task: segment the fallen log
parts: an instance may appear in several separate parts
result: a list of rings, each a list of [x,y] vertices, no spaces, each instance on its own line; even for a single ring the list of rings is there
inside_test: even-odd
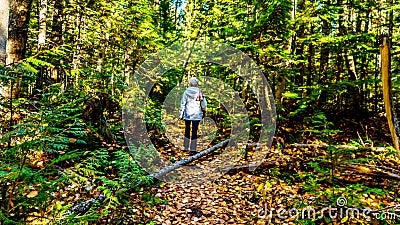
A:
[[[82,202],[76,203],[65,212],[64,216],[74,213],[81,216],[85,214],[92,206],[95,202],[99,202],[101,203],[108,197],[103,193],[102,193],[96,198],[95,198]]]
[[[166,167],[155,173],[148,175],[149,178],[157,178],[161,177],[170,172],[182,166],[200,158],[201,157],[213,152],[219,148],[225,146],[230,140],[231,139],[226,139],[228,140],[223,141],[212,147],[187,158],[181,160],[172,164],[172,165]],[[82,202],[75,204],[67,210],[65,215],[69,215],[73,213],[77,215],[84,215],[92,206],[95,202],[104,202],[107,197],[103,192],[96,198],[95,198]],[[137,185],[137,186],[141,186],[142,181],[140,180]],[[133,190],[134,187],[131,187],[130,190]]]
[[[226,139],[228,140],[223,141],[212,147],[198,153],[189,157],[190,158],[186,158],[174,163],[171,165],[166,167],[155,173],[150,174],[149,177],[154,178],[159,178],[176,169],[180,167],[196,160],[212,152],[213,152],[219,148],[225,146],[230,140],[231,139]]]
[[[367,150],[380,152],[389,151],[384,147],[360,147],[348,145],[337,145],[319,144],[303,144],[293,143],[295,144],[290,144],[291,147],[304,148],[327,148],[330,146],[331,146],[337,149],[341,149],[358,150]]]
[[[397,180],[400,180],[400,171],[394,168],[389,167],[385,166],[372,165],[368,164],[351,163],[347,163],[339,167],[341,167],[347,170],[352,171],[359,174],[366,175],[383,178],[383,177],[390,178]]]

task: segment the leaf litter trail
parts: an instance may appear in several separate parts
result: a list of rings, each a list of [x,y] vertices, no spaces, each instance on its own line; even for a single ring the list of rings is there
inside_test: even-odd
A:
[[[169,205],[161,205],[161,210],[159,215],[155,216],[155,220],[163,224],[224,224],[229,223],[240,224],[250,220],[251,216],[256,216],[257,209],[257,205],[247,200],[256,188],[252,179],[255,179],[251,176],[246,176],[240,172],[234,175],[226,175],[213,183],[210,182],[200,186],[179,186],[172,184],[166,184],[164,188],[158,191],[157,196],[168,201]]]
[[[257,190],[255,179],[259,180],[260,177],[247,174],[242,172],[228,173],[212,182],[208,182],[199,186],[189,182],[185,184],[168,183],[164,183],[162,188],[155,189],[156,196],[168,202],[168,204],[163,204],[156,207],[157,212],[152,219],[160,224],[247,224],[256,218],[259,207],[256,201],[252,201],[253,193]],[[184,125],[181,120],[176,126],[167,127],[168,140],[174,147],[170,148],[168,143],[160,152],[174,161],[178,161],[190,155],[182,150],[183,142]],[[198,152],[211,147],[211,143],[214,137],[214,133],[206,133],[205,130],[212,130],[215,125],[206,120],[199,126]],[[215,159],[222,150],[217,150],[216,152],[203,157],[189,164],[191,165],[202,166]]]
[[[189,183],[185,184],[163,183],[161,187],[152,189],[156,196],[162,200],[163,204],[147,208],[148,219],[154,221],[158,224],[304,224],[302,219],[311,219],[318,224],[343,224],[344,218],[328,219],[328,215],[319,214],[321,209],[330,205],[335,206],[337,197],[350,195],[361,200],[357,207],[364,207],[378,210],[380,205],[390,206],[396,203],[396,193],[400,191],[396,187],[394,192],[384,191],[395,183],[398,187],[398,182],[384,180],[380,182],[368,175],[340,170],[339,166],[334,171],[335,185],[329,183],[331,178],[326,174],[321,172],[314,168],[317,159],[317,164],[321,164],[321,169],[325,166],[322,159],[326,160],[327,151],[322,149],[298,148],[291,147],[282,149],[271,148],[265,161],[253,173],[241,166],[234,168],[226,174],[212,182],[205,183],[199,186]],[[301,215],[278,217],[275,210],[284,209],[288,212],[291,208],[296,207],[300,211],[308,206],[313,207],[316,211],[315,218],[305,218]],[[162,155],[168,155],[176,161],[184,158],[189,155],[180,149],[166,147],[161,149]],[[190,164],[200,166],[213,160],[218,152],[200,159]],[[351,153],[351,158],[374,158],[375,156],[365,152]],[[381,164],[390,162],[393,166],[399,160],[392,157],[384,159]],[[357,220],[347,220],[353,224],[360,224],[371,223],[371,221]],[[368,192],[370,186],[379,188],[383,191]],[[349,156],[342,155],[337,159],[345,161]],[[198,150],[205,149],[210,144],[202,146]],[[353,188],[353,184],[358,185],[358,189]],[[311,180],[317,178],[317,182]],[[367,191],[363,191],[364,185]],[[177,138],[182,138],[178,134]]]
[[[256,194],[264,188],[259,184],[263,184],[269,177],[262,174],[255,175],[247,173],[243,170],[235,170],[226,174],[212,182],[208,182],[199,186],[189,182],[185,184],[168,183],[164,183],[163,187],[154,189],[156,196],[168,203],[159,205],[153,209],[151,219],[155,221],[159,224],[269,224],[269,219],[265,217],[265,205]],[[169,130],[168,135],[169,143],[160,148],[162,154],[173,161],[178,161],[189,156],[182,150],[184,126],[182,122],[174,128],[178,130]],[[213,124],[207,123],[200,124],[198,144],[198,151],[208,148],[214,136],[206,134],[203,130],[212,130]],[[294,198],[302,197],[297,195],[296,188],[291,187],[283,182],[276,182],[276,184],[272,181],[274,185],[274,192],[279,192],[286,197],[291,196]],[[216,158],[221,152],[221,149],[189,164],[192,165],[201,166],[208,163]],[[270,159],[280,158],[280,152],[275,152],[272,147]],[[265,199],[273,200],[277,195],[267,196],[266,191],[263,191]],[[275,153],[276,157],[272,157]],[[174,147],[171,147],[171,142]]]
[[[263,175],[264,171],[258,171],[262,174],[255,175],[246,172],[242,170],[234,170],[211,182],[206,183],[199,186],[191,183],[186,184],[164,183],[163,187],[154,189],[157,197],[168,202],[168,204],[162,204],[154,208],[153,220],[160,224],[270,224],[269,218],[265,218],[265,207],[273,207],[281,202],[280,198],[291,199],[303,199],[302,195],[297,193],[297,187],[292,187],[280,180],[270,181],[274,188],[269,187],[265,190],[260,184],[264,184],[266,180],[270,180],[268,176]],[[211,158],[204,158],[193,163],[200,164],[208,162]],[[259,198],[258,192],[262,192],[264,201]],[[287,221],[289,225],[294,223]],[[272,148],[270,152],[274,152]],[[267,201],[270,204],[266,205]]]

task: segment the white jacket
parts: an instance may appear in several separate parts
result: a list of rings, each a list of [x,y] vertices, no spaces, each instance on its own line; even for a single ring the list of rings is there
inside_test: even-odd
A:
[[[184,119],[185,120],[201,120],[203,115],[203,111],[205,111],[207,106],[207,102],[205,97],[202,91],[197,87],[192,86],[186,89],[182,96],[180,110],[180,118]]]

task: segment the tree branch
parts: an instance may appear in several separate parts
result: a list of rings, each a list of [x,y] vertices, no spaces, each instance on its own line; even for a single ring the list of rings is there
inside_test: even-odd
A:
[[[325,149],[331,146],[337,149],[341,149],[358,150],[364,150],[379,151],[377,152],[383,151],[381,152],[388,151],[385,147],[359,147],[348,145],[337,145],[319,144],[305,144],[293,143],[295,144],[290,144],[291,147],[302,148],[323,148]]]

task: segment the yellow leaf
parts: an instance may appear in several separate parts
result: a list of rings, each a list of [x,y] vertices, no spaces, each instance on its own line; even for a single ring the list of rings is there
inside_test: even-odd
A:
[[[266,187],[269,192],[271,189],[271,185],[267,180],[266,183]]]
[[[57,201],[54,207],[56,211],[57,210],[61,210],[62,209],[62,205],[61,202]]]
[[[263,187],[263,183],[262,183],[258,186],[257,191],[258,192],[260,192]]]
[[[27,196],[27,198],[33,198],[37,196],[38,194],[39,193],[35,190],[31,191]]]

